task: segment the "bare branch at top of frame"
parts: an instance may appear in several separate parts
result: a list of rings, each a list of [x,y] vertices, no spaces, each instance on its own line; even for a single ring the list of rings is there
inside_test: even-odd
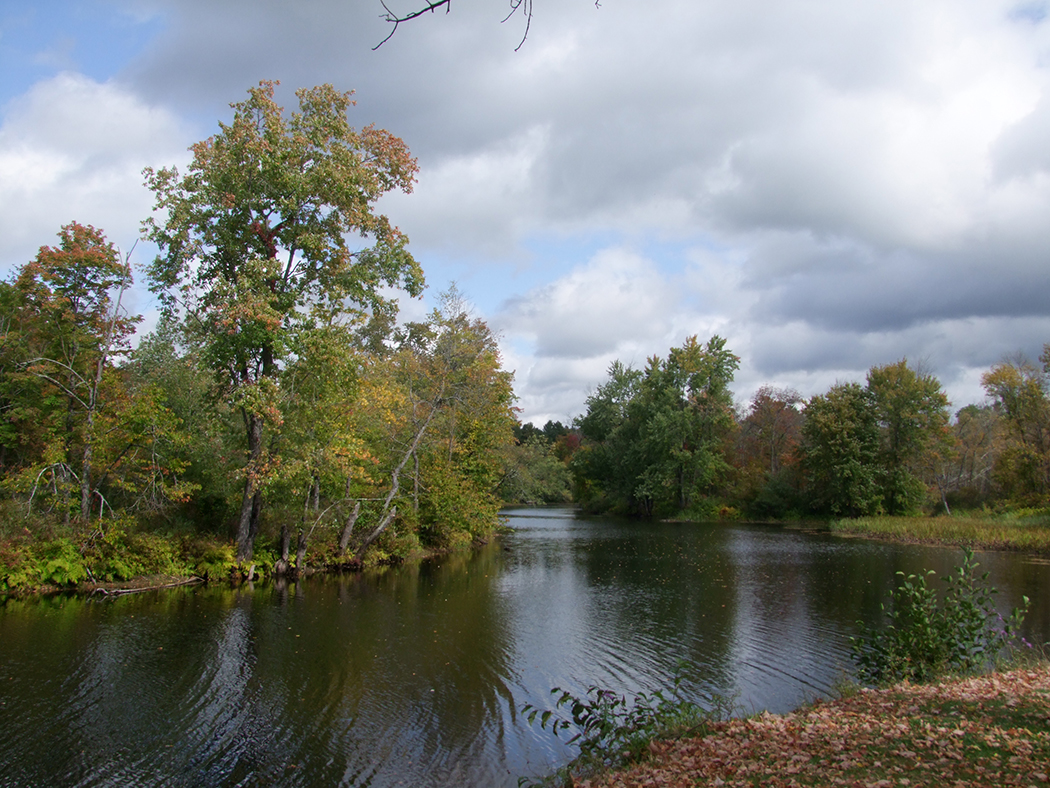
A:
[[[380,0],[385,12],[382,18],[393,25],[387,36],[371,49],[375,51],[393,37],[401,23],[406,22],[419,17],[426,13],[431,13],[444,6],[447,14],[451,9],[451,0],[427,0],[425,7],[402,15],[394,14],[384,0]]]
[[[413,20],[427,13],[432,13],[443,6],[446,14],[450,12],[451,6],[451,0],[425,0],[425,6],[404,14],[398,14],[392,11],[385,0],[380,0],[385,12],[381,18],[392,25],[388,35],[372,48],[375,51],[394,36],[400,24]],[[527,38],[531,27],[531,22],[533,15],[533,0],[508,0],[510,9],[502,21],[504,23],[520,11],[525,18],[525,29],[521,40],[514,51],[519,51]],[[595,0],[594,4],[596,8],[600,8],[601,0]]]

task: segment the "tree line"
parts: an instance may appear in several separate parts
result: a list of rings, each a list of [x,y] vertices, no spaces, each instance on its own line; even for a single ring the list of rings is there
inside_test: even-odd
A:
[[[558,481],[553,485],[536,481],[522,499],[556,500],[569,494],[586,509],[650,517],[709,518],[723,516],[762,518],[841,517],[950,513],[955,509],[1045,508],[1050,502],[1050,344],[1037,364],[1020,357],[1000,361],[982,376],[987,403],[967,405],[954,412],[937,377],[903,360],[870,368],[864,382],[841,382],[807,400],[791,389],[762,386],[745,406],[735,404],[730,386],[740,361],[716,335],[704,344],[692,336],[665,357],[653,356],[641,370],[614,361],[604,380],[586,400],[586,412],[557,435],[546,437],[546,429],[510,450],[523,462],[531,456],[534,467],[547,469],[539,478]],[[548,468],[560,460],[560,477]]]
[[[8,569],[30,560],[34,541],[64,545],[53,557],[70,575],[117,577],[130,573],[113,548],[170,551],[171,542],[148,541],[142,534],[213,535],[223,563],[292,572],[303,566],[308,548],[335,562],[382,561],[426,548],[449,548],[489,534],[497,523],[502,449],[513,440],[512,374],[502,369],[496,338],[452,287],[426,320],[398,324],[395,291],[419,296],[425,279],[402,234],[375,206],[385,192],[412,189],[417,164],[402,141],[384,130],[350,126],[351,96],[327,85],[297,91],[299,110],[288,114],[274,100],[274,83],[263,82],[233,107],[233,120],[193,147],[188,171],[146,169],[145,181],[156,197],[155,212],[143,222],[143,233],[161,252],[146,268],[147,283],[163,304],[158,326],[131,348],[140,317],[124,308],[133,265],[98,229],[73,222],[0,287],[0,510]],[[75,553],[96,559],[70,570]]]
[[[952,415],[939,380],[904,360],[870,369],[865,383],[841,383],[807,400],[791,390],[762,387],[746,407],[736,407],[730,386],[740,361],[717,335],[702,344],[695,336],[637,370],[616,361],[571,425],[549,422],[542,428],[516,422],[511,374],[502,368],[497,340],[453,286],[425,321],[398,323],[396,293],[421,294],[425,278],[402,233],[375,206],[385,192],[412,189],[417,166],[403,141],[382,129],[350,126],[351,96],[327,85],[297,91],[299,110],[288,114],[274,100],[274,82],[252,88],[215,135],[194,145],[188,170],[145,170],[156,206],[142,233],[160,252],[144,271],[163,308],[156,328],[132,346],[142,318],[126,309],[133,264],[99,229],[72,221],[0,286],[0,580],[9,587],[159,572],[213,574],[259,569],[293,575],[311,558],[332,566],[395,559],[426,549],[449,549],[489,535],[504,503],[576,502],[586,508],[650,517],[781,516],[897,514],[980,506],[1047,506],[1050,489],[1050,345],[1037,365],[1024,359],[1005,360],[983,375],[990,404],[966,406]]]

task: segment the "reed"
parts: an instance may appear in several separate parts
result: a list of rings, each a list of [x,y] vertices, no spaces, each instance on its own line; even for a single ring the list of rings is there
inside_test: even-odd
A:
[[[1050,555],[1050,517],[1043,513],[1027,513],[1019,515],[963,515],[928,517],[924,516],[898,517],[883,516],[835,520],[830,525],[831,530],[839,533],[915,543],[956,545],[978,549],[1006,549]]]

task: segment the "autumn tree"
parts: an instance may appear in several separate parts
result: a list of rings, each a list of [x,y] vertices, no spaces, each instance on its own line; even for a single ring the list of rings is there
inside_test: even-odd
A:
[[[238,560],[250,559],[258,526],[263,487],[279,460],[267,444],[266,429],[280,426],[280,372],[293,353],[297,336],[318,324],[318,312],[381,313],[392,309],[383,287],[400,287],[415,296],[422,288],[422,272],[407,250],[407,238],[376,209],[376,200],[391,190],[411,191],[417,165],[400,139],[371,125],[355,130],[347,118],[352,96],[328,85],[296,91],[300,109],[287,117],[274,99],[275,82],[261,82],[244,101],[233,103],[233,121],[220,124],[219,133],[192,146],[193,159],[185,176],[175,169],[145,170],[146,182],[156,195],[157,216],[144,222],[145,235],[162,250],[148,271],[153,290],[162,296],[167,313],[181,315],[224,400],[241,413],[246,443],[243,490],[236,530]],[[352,237],[361,238],[361,246],[351,246]]]
[[[798,482],[795,470],[803,420],[801,409],[803,398],[795,389],[762,386],[753,396],[741,423],[736,448],[736,461],[740,470],[740,490],[746,506],[758,516],[779,516],[795,507]]]
[[[1048,378],[1050,366],[1050,345],[1046,345],[1042,357],[1042,369],[1023,357],[998,363],[982,376],[982,383],[996,410],[1002,417],[1006,426],[1005,442],[996,460],[995,471],[996,482],[1004,494],[1016,501],[1031,504],[1044,504],[1050,491],[1050,400]]]
[[[442,295],[441,308],[433,311],[426,322],[409,324],[396,353],[376,362],[377,369],[366,375],[364,400],[370,405],[370,444],[381,468],[376,473],[382,484],[381,504],[357,546],[358,557],[397,520],[407,527],[415,527],[424,542],[445,547],[487,533],[493,527],[501,502],[497,493],[502,474],[501,452],[513,441],[512,374],[502,369],[497,340],[483,320],[473,317],[455,288]]]
[[[76,488],[79,518],[86,519],[92,508],[92,497],[97,494],[96,447],[105,431],[97,424],[106,405],[113,406],[120,384],[112,370],[112,358],[128,350],[128,340],[140,318],[126,314],[119,299],[131,282],[131,268],[100,230],[74,222],[61,227],[58,247],[41,247],[34,260],[20,268],[6,293],[7,311],[4,327],[12,356],[8,356],[5,382],[8,422],[16,427],[23,464],[38,469],[36,482],[49,477],[54,491]],[[4,440],[10,447],[12,435]]]

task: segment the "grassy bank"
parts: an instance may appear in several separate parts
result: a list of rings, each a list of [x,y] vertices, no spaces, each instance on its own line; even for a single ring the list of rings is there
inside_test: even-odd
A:
[[[985,516],[957,515],[949,517],[870,517],[831,521],[831,531],[838,533],[913,543],[967,546],[976,549],[992,549],[1015,550],[1050,556],[1050,517],[1041,513],[1037,515],[1013,516],[1007,515]]]
[[[866,690],[829,702],[821,702],[787,715],[769,715],[710,723],[699,737],[650,744],[648,760],[629,769],[577,782],[577,788],[744,786],[992,786],[1045,784],[1050,773],[1050,666],[1042,666],[921,686],[905,684],[882,690]]]

